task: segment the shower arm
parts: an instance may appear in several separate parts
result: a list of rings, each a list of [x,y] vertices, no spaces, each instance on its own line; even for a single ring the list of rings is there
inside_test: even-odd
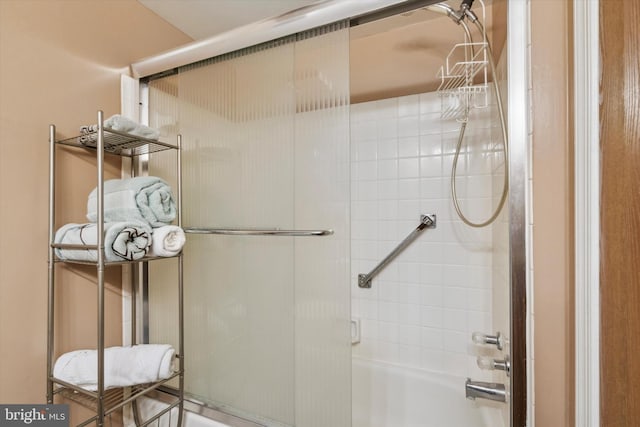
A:
[[[471,9],[474,0],[463,0],[460,7],[458,11],[457,11],[447,4],[445,3],[438,3],[424,7],[426,9],[436,13],[444,14],[448,16],[457,24],[464,25],[467,34],[469,34],[468,27],[464,23],[464,18],[467,17],[473,22],[475,23],[478,19],[474,12]]]
[[[445,3],[438,3],[425,7],[425,9],[433,12],[445,15],[451,18],[454,22],[462,27],[464,31],[471,50],[471,57],[474,57],[475,53],[474,54],[473,39],[469,27],[464,20],[466,13],[466,9],[461,7],[460,11],[455,11],[452,7]],[[477,18],[473,12],[469,11],[475,18],[475,21],[470,18],[473,22],[477,22]]]

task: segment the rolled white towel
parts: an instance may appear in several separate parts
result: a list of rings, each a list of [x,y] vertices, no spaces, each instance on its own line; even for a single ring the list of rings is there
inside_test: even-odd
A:
[[[130,386],[155,382],[169,377],[175,372],[174,365],[175,350],[170,345],[162,344],[143,344],[134,346],[106,348],[104,354],[104,389]],[[93,391],[97,390],[97,350],[77,350],[62,355],[56,360],[53,373],[55,378],[74,384],[87,390]]]
[[[146,223],[134,222],[109,222],[104,224],[104,248],[106,261],[133,261],[144,257],[151,245],[152,236],[151,229]],[[69,223],[58,229],[55,235],[55,243],[97,245],[97,224],[93,223],[83,224]],[[55,248],[56,257],[61,259],[97,262],[97,250],[72,250]]]
[[[86,133],[81,135],[76,139],[79,143],[86,146],[95,148],[97,145],[98,137],[98,133]],[[104,144],[105,150],[116,146],[122,142],[122,138],[114,134],[104,133]]]
[[[79,143],[86,146],[93,147],[95,148],[97,144],[97,135],[95,134],[90,134],[86,133],[81,135],[77,138],[78,143]]]
[[[186,241],[185,233],[180,227],[173,225],[168,225],[153,229],[152,241],[152,245],[149,252],[149,256],[170,257],[178,255],[182,249]]]
[[[91,125],[85,125],[80,127],[80,134],[83,135],[89,134],[92,133],[97,132],[98,128],[98,126],[97,124],[93,124]]]

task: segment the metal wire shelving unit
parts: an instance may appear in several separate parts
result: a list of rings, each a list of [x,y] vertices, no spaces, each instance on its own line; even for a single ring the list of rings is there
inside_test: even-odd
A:
[[[47,403],[54,403],[54,397],[59,396],[73,401],[91,410],[96,414],[76,425],[83,426],[93,423],[99,427],[105,426],[105,419],[131,403],[135,424],[139,427],[147,426],[176,407],[178,411],[178,427],[182,425],[184,405],[184,338],[183,291],[183,255],[181,251],[177,256],[178,266],[177,286],[178,290],[178,347],[177,351],[178,369],[171,377],[157,382],[121,388],[105,389],[104,384],[105,316],[105,268],[113,265],[136,264],[167,258],[163,257],[146,257],[136,261],[109,262],[105,260],[104,245],[104,154],[133,158],[165,150],[175,150],[177,159],[177,226],[182,226],[181,210],[182,206],[181,157],[181,135],[176,136],[178,144],[174,145],[104,128],[104,115],[102,111],[97,111],[97,125],[91,133],[71,138],[57,139],[55,125],[50,125],[49,134],[49,240],[48,263],[48,316],[47,339]],[[96,266],[97,276],[97,391],[90,391],[54,377],[53,372],[54,361],[55,309],[55,266],[61,263]],[[97,245],[67,245],[55,243],[56,173],[56,149],[63,146],[96,152],[98,225]],[[146,420],[140,419],[135,400],[178,378],[178,383],[175,398],[163,409]],[[96,251],[97,262],[65,260],[56,258],[55,248]],[[131,345],[136,344],[136,289],[133,285],[131,299]]]

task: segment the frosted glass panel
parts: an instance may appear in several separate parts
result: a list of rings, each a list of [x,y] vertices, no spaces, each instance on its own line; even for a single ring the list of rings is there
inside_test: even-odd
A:
[[[161,129],[164,138],[183,134],[183,226],[188,227],[237,228],[333,229],[332,236],[312,237],[189,235],[185,249],[185,325],[186,391],[190,396],[228,412],[272,426],[325,427],[350,427],[351,369],[349,263],[349,194],[348,25],[338,24],[182,68],[178,74],[149,82],[150,125]],[[149,330],[151,343],[175,341],[175,309],[170,300],[174,265],[168,262],[149,265]],[[173,178],[170,173],[176,159],[160,156],[151,158],[148,173]]]
[[[298,229],[331,228],[335,234],[328,238],[295,240],[296,369],[296,425],[308,427],[349,426],[351,422],[351,395],[350,286],[350,252],[349,205],[350,201],[349,128],[349,86],[346,73],[349,59],[349,37],[346,29],[321,35],[313,34],[295,44],[296,61],[295,69],[298,112],[295,122],[295,224]]]

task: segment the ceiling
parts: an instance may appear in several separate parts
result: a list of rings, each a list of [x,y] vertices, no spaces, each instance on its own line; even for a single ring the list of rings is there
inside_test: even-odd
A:
[[[319,0],[137,0],[143,5],[195,40],[203,39],[238,27],[281,15],[287,12],[319,2]]]
[[[436,90],[440,81],[437,74],[447,55],[454,45],[463,41],[463,34],[460,26],[456,25],[447,17],[422,9],[353,27],[350,33],[350,80],[351,102],[360,102]],[[197,41],[238,27],[277,16],[324,0],[137,0]],[[493,34],[506,34],[506,0],[485,0],[486,8],[484,23],[487,30],[487,38],[494,43],[494,53],[499,55],[502,45],[502,40],[494,40]],[[479,2],[475,2],[474,9],[482,20]],[[455,8],[459,0],[449,2]]]

